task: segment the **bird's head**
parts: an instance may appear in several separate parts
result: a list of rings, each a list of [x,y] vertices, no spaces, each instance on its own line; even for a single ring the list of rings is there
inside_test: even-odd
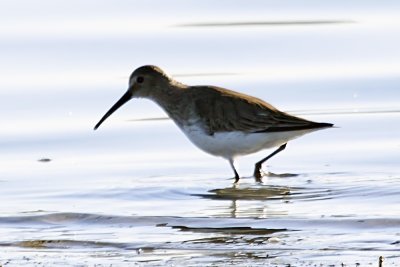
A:
[[[144,97],[145,98],[150,98],[154,95],[156,95],[158,91],[163,90],[164,87],[168,86],[171,80],[159,67],[151,65],[147,65],[138,68],[132,73],[129,79],[129,86],[126,92],[110,109],[101,119],[94,128],[94,131],[113,113],[120,107],[131,99]]]

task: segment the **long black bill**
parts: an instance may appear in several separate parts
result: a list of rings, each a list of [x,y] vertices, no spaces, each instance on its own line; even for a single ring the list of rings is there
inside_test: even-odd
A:
[[[131,93],[129,90],[110,108],[110,109],[101,119],[95,126],[94,129],[95,130],[113,113],[120,107],[124,104],[131,99]]]

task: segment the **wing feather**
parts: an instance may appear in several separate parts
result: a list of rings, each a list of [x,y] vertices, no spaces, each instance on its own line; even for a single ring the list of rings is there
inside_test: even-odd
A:
[[[260,99],[225,89],[216,87],[204,86],[194,88],[202,91],[197,93],[195,104],[195,109],[199,119],[204,123],[207,133],[212,134],[216,132],[235,131],[241,131],[250,133],[265,132],[288,131],[327,127],[333,126],[328,123],[320,123],[314,122],[290,115],[277,109],[268,103]],[[198,96],[200,92],[201,97]]]

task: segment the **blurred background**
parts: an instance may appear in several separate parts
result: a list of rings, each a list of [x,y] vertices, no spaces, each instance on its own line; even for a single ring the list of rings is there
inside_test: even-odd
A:
[[[129,263],[148,265],[222,265],[228,262],[239,265],[332,264],[376,263],[380,255],[387,257],[386,266],[398,266],[400,217],[398,211],[400,140],[400,3],[396,1],[208,1],[123,1],[1,0],[0,5],[0,216],[0,265],[84,265],[105,264],[117,266]],[[128,77],[135,68],[147,64],[157,65],[177,80],[192,85],[217,85],[259,97],[287,112],[313,120],[335,123],[339,128],[318,132],[290,143],[287,149],[264,167],[279,175],[267,179],[259,186],[247,175],[237,189],[231,186],[231,171],[226,161],[205,154],[190,143],[159,107],[147,100],[131,101],[106,121],[98,131],[92,131],[96,122],[127,89]],[[270,151],[265,151],[239,160],[240,174],[251,175],[254,162]],[[290,178],[280,177],[283,172],[297,175]]]

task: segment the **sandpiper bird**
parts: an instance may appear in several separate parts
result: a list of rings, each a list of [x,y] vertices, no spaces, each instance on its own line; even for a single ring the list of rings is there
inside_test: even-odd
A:
[[[275,151],[255,164],[254,176],[259,183],[263,175],[261,166],[266,161],[284,149],[288,141],[317,130],[334,126],[330,123],[322,123],[314,122],[293,116],[281,111],[260,99],[230,90],[214,86],[189,86],[176,81],[167,75],[157,66],[148,65],[137,68],[131,75],[129,81],[129,87],[127,91],[111,108],[94,127],[95,131],[102,123],[106,119],[121,106],[132,98],[148,98],[160,105],[169,116],[191,141],[200,149],[213,155],[222,157],[228,160],[235,176],[235,184],[239,181],[240,177],[234,166],[234,159],[239,156],[250,154],[267,148],[279,147]]]

